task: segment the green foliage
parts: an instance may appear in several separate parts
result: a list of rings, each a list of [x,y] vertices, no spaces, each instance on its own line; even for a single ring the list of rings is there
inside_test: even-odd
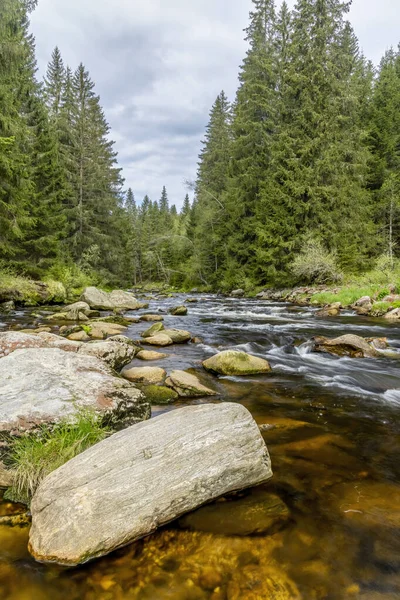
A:
[[[305,239],[300,251],[291,265],[291,269],[296,278],[307,283],[314,283],[318,284],[331,283],[339,283],[342,279],[342,275],[338,268],[336,255],[326,249],[318,238],[312,235],[308,235]]]
[[[68,299],[79,295],[85,287],[98,284],[99,282],[98,278],[90,276],[82,270],[74,263],[66,264],[62,262],[56,262],[47,272],[45,279],[49,278],[62,283],[66,291]]]
[[[44,426],[38,431],[13,440],[10,451],[10,467],[15,470],[15,482],[9,492],[9,496],[22,502],[28,504],[41,481],[50,473],[85,450],[104,439],[110,434],[109,430],[102,425],[101,418],[95,413],[80,409],[75,419],[61,422],[53,427]]]

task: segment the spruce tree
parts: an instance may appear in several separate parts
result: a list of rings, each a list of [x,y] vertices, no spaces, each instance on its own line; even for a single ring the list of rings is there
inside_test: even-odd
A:
[[[44,81],[44,93],[47,107],[52,118],[56,120],[59,118],[60,112],[62,107],[65,84],[66,72],[62,57],[58,47],[55,47],[52,54],[50,63],[48,65],[46,75]]]
[[[378,76],[374,90],[371,115],[370,142],[373,158],[371,162],[371,172],[370,183],[376,200],[375,205],[375,217],[381,236],[381,251],[386,252],[392,265],[400,237],[400,53],[390,49],[383,58],[380,64]]]
[[[32,174],[29,166],[30,156],[30,131],[25,117],[26,107],[24,95],[29,87],[34,88],[34,81],[28,82],[26,75],[31,58],[31,45],[26,35],[27,17],[26,6],[21,0],[3,0],[0,4],[0,167],[0,258],[17,259],[21,251],[21,243],[32,222],[30,215],[30,204],[32,200],[33,188]]]
[[[232,135],[231,130],[231,107],[223,90],[218,96],[212,107],[199,160],[197,181],[195,189],[196,199],[191,210],[188,195],[184,205],[184,214],[188,213],[189,217],[185,217],[186,232],[192,231],[194,244],[192,266],[193,276],[210,283],[218,279],[224,267],[226,258],[226,242],[228,211],[225,202],[224,193],[227,187],[229,163],[231,158]]]
[[[254,9],[250,14],[250,23],[246,30],[246,39],[249,45],[249,49],[242,65],[239,77],[240,84],[234,107],[232,157],[229,182],[227,187],[226,202],[228,217],[227,253],[228,257],[226,265],[228,285],[242,285],[244,278],[253,276],[256,247],[256,214],[259,201],[261,187],[265,179],[271,156],[271,140],[276,128],[277,73],[276,62],[276,22],[274,0],[253,0]]]

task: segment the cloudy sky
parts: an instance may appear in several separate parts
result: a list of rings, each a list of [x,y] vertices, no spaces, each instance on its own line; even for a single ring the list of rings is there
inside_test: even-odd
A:
[[[242,30],[247,23],[252,0],[39,0],[39,5],[32,17],[32,30],[36,38],[39,67],[43,74],[53,48],[58,45],[67,64],[74,68],[82,61],[91,74],[111,125],[127,187],[132,187],[139,202],[147,192],[152,199],[159,199],[161,187],[166,184],[171,203],[181,206],[186,190],[182,181],[195,178],[197,158],[212,102],[223,88],[232,100],[237,86],[238,67],[246,51]],[[366,55],[376,63],[388,47],[400,42],[400,12],[396,6],[399,0],[354,0],[350,18]],[[295,0],[289,0],[289,5],[293,7]]]

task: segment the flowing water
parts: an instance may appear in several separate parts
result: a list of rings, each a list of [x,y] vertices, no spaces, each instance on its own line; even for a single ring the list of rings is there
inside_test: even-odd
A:
[[[382,320],[360,317],[348,312],[337,318],[321,319],[313,309],[265,301],[198,296],[198,303],[188,304],[188,317],[165,317],[165,326],[188,329],[203,342],[167,348],[168,358],[159,363],[168,370],[193,368],[205,383],[217,389],[223,401],[240,402],[248,408],[260,425],[271,455],[274,477],[268,484],[214,504],[198,519],[172,523],[148,538],[83,567],[69,570],[36,564],[27,552],[28,528],[0,526],[0,598],[6,600],[220,600],[400,600],[400,484],[400,327]],[[316,335],[333,337],[350,332],[366,337],[387,337],[391,347],[399,351],[399,358],[351,359],[312,353],[310,339]],[[269,360],[274,371],[266,376],[238,378],[228,377],[215,378],[203,372],[200,361],[216,352],[225,349],[241,349]],[[280,497],[289,509],[289,517],[279,527],[263,533],[259,526],[257,510],[271,491]],[[152,300],[148,312],[164,311],[185,301],[185,295],[173,298]],[[4,329],[33,321],[28,312],[22,312],[1,323]],[[23,509],[0,501],[0,516],[19,512]],[[154,415],[186,405],[195,401],[180,402],[168,407],[154,407]],[[129,327],[129,336],[137,340],[146,323]],[[252,536],[242,528],[249,523],[255,527]]]

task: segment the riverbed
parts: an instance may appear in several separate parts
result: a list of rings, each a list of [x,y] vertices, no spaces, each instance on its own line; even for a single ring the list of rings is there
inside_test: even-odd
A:
[[[184,303],[188,297],[182,296],[151,300],[148,309],[129,314],[163,312],[166,326],[188,330],[202,342],[162,349],[169,356],[158,364],[166,369],[193,369],[205,384],[218,390],[220,398],[179,402],[167,407],[153,407],[153,415],[192,403],[229,401],[244,404],[259,424],[271,455],[274,477],[268,484],[224,500],[237,503],[238,521],[249,519],[265,492],[277,493],[290,510],[290,518],[277,530],[249,535],[232,535],[232,523],[213,518],[201,520],[189,530],[183,522],[174,522],[145,539],[104,558],[74,570],[36,564],[27,552],[28,528],[0,526],[0,598],[6,600],[348,600],[400,600],[400,326],[378,319],[358,316],[349,311],[328,320],[317,316],[317,309],[267,301],[190,295],[199,301],[189,304],[187,317],[169,317],[168,308]],[[358,359],[311,353],[311,338],[318,335],[333,337],[347,333],[388,339],[389,345],[399,352],[399,358]],[[223,349],[239,349],[269,360],[273,372],[264,376],[239,378],[227,377],[216,378],[202,371],[201,361]],[[0,316],[0,331],[34,322],[29,309],[7,318]],[[0,501],[0,516],[20,512],[23,508]],[[131,325],[127,335],[138,340],[147,323]],[[223,515],[223,502],[217,502],[214,510]]]

